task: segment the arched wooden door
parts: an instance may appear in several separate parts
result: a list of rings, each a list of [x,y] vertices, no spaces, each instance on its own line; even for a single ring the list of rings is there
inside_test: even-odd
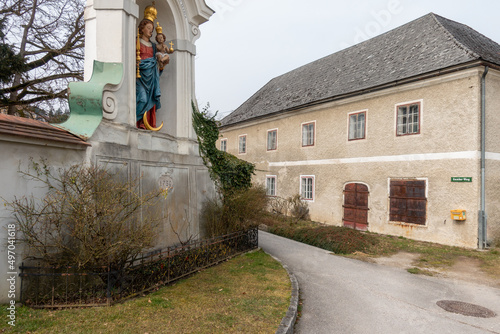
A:
[[[368,229],[368,223],[367,219],[368,213],[368,199],[369,193],[368,188],[366,185],[358,183],[350,183],[345,186],[344,193],[344,215],[343,222],[344,226],[365,231]]]

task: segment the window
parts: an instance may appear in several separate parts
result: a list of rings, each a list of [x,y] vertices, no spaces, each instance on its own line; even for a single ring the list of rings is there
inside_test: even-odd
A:
[[[220,143],[220,150],[226,152],[227,150],[227,139],[222,139]]]
[[[311,201],[314,200],[314,176],[301,176],[300,194],[301,194],[302,199]]]
[[[420,133],[420,102],[415,103],[407,104],[397,106],[397,135],[399,136],[416,134]]]
[[[311,123],[306,123],[302,124],[302,145],[303,147],[308,146],[313,146],[315,142],[314,143],[315,131],[315,122],[309,122]]]
[[[426,219],[426,180],[390,180],[390,221],[401,222],[421,225],[425,225]]]
[[[266,179],[266,195],[271,196],[276,196],[276,176],[267,176]]]
[[[242,154],[246,153],[246,135],[243,135],[239,136],[239,153]]]
[[[277,150],[277,129],[272,129],[274,130],[269,130],[267,133],[267,151]]]
[[[364,139],[365,137],[365,124],[366,112],[357,112],[359,113],[354,113],[349,115],[349,138],[347,139],[351,140]]]

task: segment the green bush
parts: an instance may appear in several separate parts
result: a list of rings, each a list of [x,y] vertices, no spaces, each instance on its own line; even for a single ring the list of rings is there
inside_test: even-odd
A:
[[[205,236],[210,237],[218,236],[239,230],[245,229],[257,224],[254,219],[267,207],[267,198],[263,187],[252,187],[251,181],[256,165],[240,159],[235,156],[217,149],[216,142],[219,137],[218,123],[215,119],[216,115],[209,116],[208,105],[200,113],[193,102],[193,126],[197,135],[199,146],[199,151],[205,165],[208,169],[211,178],[216,185],[219,197],[205,202],[201,214],[201,221]]]
[[[247,189],[251,187],[251,181],[256,165],[240,159],[235,156],[217,149],[216,142],[220,137],[217,121],[215,120],[216,114],[212,116],[209,115],[208,104],[200,113],[193,102],[192,107],[193,124],[199,145],[199,151],[205,165],[209,171],[211,179],[214,181],[222,197],[235,191]]]

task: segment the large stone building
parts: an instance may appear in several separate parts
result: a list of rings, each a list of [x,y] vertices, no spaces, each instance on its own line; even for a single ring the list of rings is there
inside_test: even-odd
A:
[[[329,224],[342,225],[375,232],[458,246],[483,248],[490,241],[500,237],[500,138],[495,131],[500,125],[500,45],[467,26],[431,13],[377,37],[308,64],[273,79],[221,122],[221,148],[257,165],[254,182],[266,184],[270,195],[284,197],[300,194],[308,202],[312,219]],[[459,210],[465,214],[452,214],[451,210]]]

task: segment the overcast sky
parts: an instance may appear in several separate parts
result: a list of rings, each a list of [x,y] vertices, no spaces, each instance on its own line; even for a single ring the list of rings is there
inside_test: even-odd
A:
[[[467,25],[495,41],[500,43],[500,0],[353,0],[349,1],[327,0],[206,0],[207,5],[216,11],[209,21],[200,26],[201,38],[197,41],[196,72],[196,93],[199,105],[203,108],[209,101],[212,111],[219,111],[219,116],[224,115],[238,107],[271,79],[308,63],[395,28],[431,12]]]

